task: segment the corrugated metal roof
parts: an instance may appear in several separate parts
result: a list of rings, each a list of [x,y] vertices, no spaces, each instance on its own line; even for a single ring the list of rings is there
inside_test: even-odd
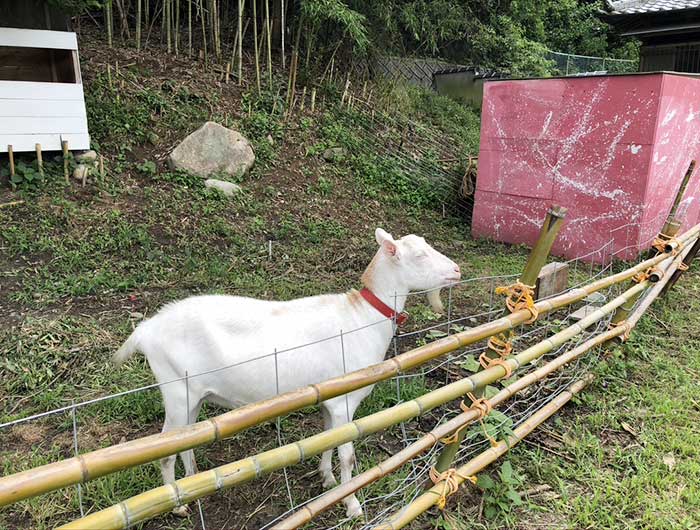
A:
[[[673,11],[696,8],[700,8],[700,0],[621,0],[617,1],[608,1],[609,10],[609,14],[635,14],[656,13]]]

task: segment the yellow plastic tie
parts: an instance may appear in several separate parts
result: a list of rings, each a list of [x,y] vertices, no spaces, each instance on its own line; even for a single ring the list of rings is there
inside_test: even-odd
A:
[[[503,358],[508,357],[511,353],[513,348],[510,339],[501,333],[496,336],[491,336],[488,340],[487,344],[488,348],[496,353]]]
[[[658,236],[654,238],[652,245],[659,253],[666,253],[665,249],[666,245],[671,244],[675,247],[671,253],[673,256],[677,255],[680,249],[680,242],[674,236],[670,236],[661,232]]]
[[[437,471],[435,467],[431,467],[429,471],[430,480],[436,485],[444,481],[443,489],[438,495],[437,505],[441,511],[444,509],[446,504],[447,498],[459,490],[459,484],[457,481],[457,477],[461,478],[464,481],[468,481],[475,485],[477,482],[477,476],[467,476],[459,474],[456,468],[451,468],[441,473]]]
[[[680,262],[678,266],[678,270],[682,272],[686,271],[689,269],[689,265],[683,262]]]
[[[539,313],[535,306],[534,297],[534,286],[530,286],[518,281],[508,286],[500,286],[495,289],[495,293],[499,295],[506,295],[506,305],[510,312],[514,312],[525,309],[530,312],[531,318],[525,323],[529,324],[534,322],[538,317]]]
[[[477,410],[479,413],[478,421],[479,421],[485,436],[489,441],[491,445],[495,447],[498,443],[493,437],[489,435],[484,422],[484,418],[491,412],[492,408],[490,401],[485,398],[476,398],[472,393],[468,393],[467,396],[472,402],[471,406],[467,407],[463,400],[460,404],[460,408],[465,412],[472,410]]]

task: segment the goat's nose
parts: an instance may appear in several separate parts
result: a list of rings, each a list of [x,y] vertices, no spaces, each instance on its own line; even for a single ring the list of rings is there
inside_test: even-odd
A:
[[[454,272],[458,274],[459,275],[461,275],[461,271],[459,265],[455,265],[454,270]]]

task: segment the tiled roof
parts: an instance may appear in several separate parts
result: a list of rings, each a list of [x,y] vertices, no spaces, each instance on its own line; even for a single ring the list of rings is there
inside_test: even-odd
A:
[[[609,13],[614,15],[621,14],[633,14],[656,13],[696,8],[700,8],[700,0],[621,0],[617,1],[608,1]]]

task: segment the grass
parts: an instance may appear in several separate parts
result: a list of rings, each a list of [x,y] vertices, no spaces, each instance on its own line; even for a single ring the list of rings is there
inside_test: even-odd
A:
[[[153,382],[145,359],[138,357],[116,370],[108,359],[134,326],[169,301],[197,293],[212,292],[285,299],[358,287],[360,274],[374,253],[373,228],[382,226],[397,236],[416,232],[459,263],[466,277],[508,274],[522,270],[526,249],[472,240],[465,219],[440,212],[441,196],[425,182],[417,182],[393,159],[372,148],[361,113],[327,104],[284,120],[276,88],[258,97],[235,86],[216,84],[215,75],[187,62],[180,63],[198,74],[173,80],[170,58],[161,63],[118,49],[106,56],[98,44],[86,44],[82,52],[91,135],[107,161],[107,175],[88,184],[64,186],[61,163],[48,164],[45,182],[19,185],[24,204],[0,210],[0,323],[0,422]],[[421,520],[418,526],[445,528],[627,528],[697,528],[700,522],[698,391],[700,332],[697,273],[690,271],[669,298],[654,308],[629,343],[599,366],[599,383],[534,435],[533,444],[518,445],[509,458],[525,505],[498,509],[489,519],[479,515],[480,496],[466,491],[449,502],[449,511]],[[255,144],[256,168],[238,180],[245,191],[231,200],[203,187],[200,177],[170,171],[162,162],[174,142],[209,118],[242,130]],[[163,410],[157,389],[85,407],[77,413],[81,452],[159,431]],[[420,124],[450,136],[463,152],[474,152],[478,143],[478,121],[473,111],[419,91],[380,86],[378,98]],[[65,414],[0,434],[3,475],[73,455],[72,417]],[[263,486],[251,486],[206,502],[208,518],[254,528],[286,506],[284,476],[274,473]],[[76,488],[68,488],[0,511],[0,528],[48,528],[76,516],[79,504]],[[158,466],[153,463],[90,482],[82,490],[84,504],[100,507],[160,484]],[[196,452],[201,469],[277,445],[275,427],[263,424],[247,434]],[[357,443],[361,470],[375,464],[401,445],[399,429]],[[321,430],[317,415],[304,410],[281,420],[286,442]],[[297,503],[321,492],[316,480],[303,477],[317,466],[313,459],[293,469],[290,493]],[[395,383],[384,382],[362,403],[361,416],[397,403]],[[472,284],[456,293],[455,306],[481,312],[488,281]],[[400,399],[411,399],[435,385],[428,376],[409,379],[402,385]],[[411,325],[418,329],[439,320],[424,302],[411,304]],[[144,526],[148,528],[193,528],[196,517],[182,521],[169,517]],[[405,466],[396,477],[375,484],[368,495],[383,496],[409,471]],[[326,163],[321,156],[326,147],[345,147],[344,158]],[[236,512],[249,513],[258,506],[269,507],[251,518],[230,519]],[[106,77],[106,65],[116,61],[131,65]],[[492,496],[497,501],[510,490],[496,480]],[[548,485],[546,493],[523,495],[533,485]],[[322,520],[330,524],[341,513],[335,510]],[[421,162],[428,169],[436,162],[427,155]],[[411,428],[431,428],[415,421]],[[211,406],[203,414],[220,412]]]

